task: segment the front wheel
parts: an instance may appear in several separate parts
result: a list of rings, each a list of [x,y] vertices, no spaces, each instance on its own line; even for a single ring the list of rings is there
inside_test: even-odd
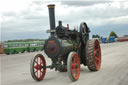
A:
[[[77,53],[75,52],[70,52],[69,57],[68,55],[67,67],[68,75],[70,79],[74,82],[74,81],[78,80],[80,73],[80,59]]]
[[[39,81],[43,80],[46,72],[46,62],[44,56],[40,54],[38,54],[32,58],[30,65],[30,69],[31,75],[34,80]]]

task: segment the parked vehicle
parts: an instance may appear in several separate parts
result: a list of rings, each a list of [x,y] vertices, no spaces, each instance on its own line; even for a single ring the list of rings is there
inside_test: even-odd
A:
[[[115,37],[109,37],[107,38],[102,38],[101,41],[103,43],[111,43],[115,42]]]
[[[30,41],[32,42],[28,41],[30,42],[5,42],[1,44],[4,46],[2,46],[4,49],[4,53],[7,54],[14,54],[28,52],[32,52],[36,51],[43,50],[44,41]]]
[[[4,52],[4,48],[2,48],[2,43],[0,43],[0,54],[3,54]]]
[[[119,37],[115,40],[118,42],[128,41],[128,37]]]

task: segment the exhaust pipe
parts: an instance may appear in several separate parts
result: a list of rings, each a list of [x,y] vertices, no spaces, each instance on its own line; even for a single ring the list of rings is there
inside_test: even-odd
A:
[[[54,4],[50,4],[49,6],[48,4],[49,14],[49,18],[50,24],[51,36],[54,36],[55,35],[55,31],[52,30],[55,30],[55,14],[54,10],[55,6]]]

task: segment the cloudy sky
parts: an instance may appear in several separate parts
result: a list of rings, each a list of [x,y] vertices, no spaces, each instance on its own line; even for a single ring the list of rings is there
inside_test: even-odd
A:
[[[70,25],[70,29],[72,29],[75,27],[79,27],[80,23],[82,22],[86,22],[88,25],[91,31],[90,36],[92,36],[92,34],[98,34],[104,37],[108,37],[110,32],[113,31],[115,31],[116,32],[118,36],[122,36],[128,34],[128,1],[126,0],[105,0],[107,1],[99,0],[98,1],[94,0],[84,1],[70,0],[64,1],[66,0],[59,0],[52,2],[53,0],[50,1],[46,0],[20,0],[1,0],[0,3],[0,36],[2,41],[5,40],[20,39],[35,38],[44,39],[48,38],[49,34],[46,33],[46,30],[50,29],[49,24],[48,10],[47,5],[50,4],[55,4],[56,25],[58,25],[58,20],[62,20],[63,21],[63,25],[69,24]]]

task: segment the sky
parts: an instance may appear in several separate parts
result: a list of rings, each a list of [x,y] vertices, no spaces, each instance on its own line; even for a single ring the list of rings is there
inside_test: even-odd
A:
[[[49,0],[1,0],[0,3],[0,41],[10,40],[19,39],[29,39],[27,38],[36,39],[34,38],[43,39],[47,39],[49,36],[49,34],[45,32],[49,29],[50,29],[49,22],[48,10],[47,5],[50,4],[55,4],[55,12],[56,25],[57,27],[58,23],[59,20],[63,21],[63,25],[66,26],[66,24],[69,24],[70,28],[70,29],[79,28],[81,22],[86,22],[91,31],[90,36],[94,34],[99,34],[99,35],[104,37],[108,37],[111,31],[115,31],[116,32],[118,36],[128,35],[128,0],[80,0],[79,1],[75,0]]]

